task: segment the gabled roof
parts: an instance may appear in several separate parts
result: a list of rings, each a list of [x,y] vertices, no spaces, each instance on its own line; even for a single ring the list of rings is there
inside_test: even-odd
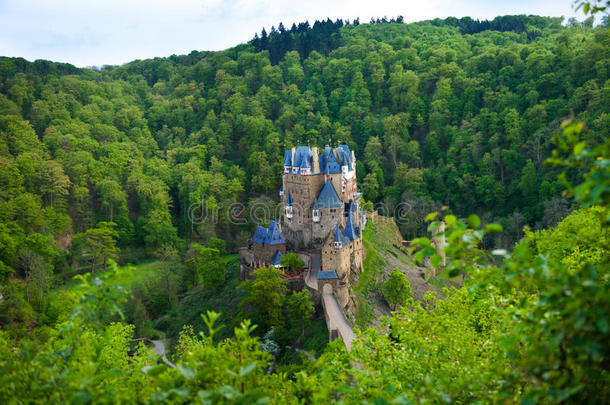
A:
[[[322,173],[331,174],[336,174],[341,173],[341,170],[334,155],[333,151],[330,147],[326,147],[320,159],[320,169]]]
[[[257,226],[255,233],[251,241],[260,245],[265,244],[272,245],[285,244],[285,241],[277,225],[276,221],[272,220],[270,223],[269,228],[266,228],[261,226]]]
[[[313,154],[309,146],[300,146],[296,148],[296,149],[292,166],[297,167],[303,168],[307,167],[312,168],[311,163]]]
[[[338,163],[342,166],[348,166],[348,170],[352,170],[351,152],[350,151],[348,146],[344,144],[340,144],[339,147],[335,149],[335,151],[337,155],[337,159]]]
[[[317,276],[318,280],[324,280],[335,279],[339,279],[335,270],[326,270],[324,271],[319,271]]]
[[[290,149],[286,149],[284,155],[284,166],[292,166],[292,150]]]
[[[348,217],[346,222],[345,231],[344,233],[345,237],[352,241],[358,238],[359,236],[359,231],[357,227],[355,226],[355,222],[352,213],[351,209],[348,213]]]
[[[339,207],[343,206],[343,202],[339,197],[331,181],[329,179],[322,187],[318,196],[312,205],[312,209],[327,208],[332,208]]]
[[[267,235],[268,231],[268,229],[261,226],[257,226],[253,237],[252,240],[253,243],[261,244],[265,243],[265,239]]]
[[[272,257],[271,261],[271,265],[279,265],[282,257],[282,255],[279,249],[274,253],[273,259]]]
[[[271,219],[265,242],[266,244],[271,245],[284,244],[286,243],[277,225],[276,221],[272,220]]]

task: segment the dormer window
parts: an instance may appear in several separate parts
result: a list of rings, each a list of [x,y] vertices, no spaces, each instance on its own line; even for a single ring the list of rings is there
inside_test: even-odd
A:
[[[297,167],[292,167],[292,174],[298,174],[298,172],[299,168]]]
[[[334,244],[334,248],[337,249],[343,248],[342,247],[342,242],[338,241],[335,241]]]
[[[311,168],[301,168],[300,173],[302,175],[310,175],[311,173]]]
[[[289,174],[291,169],[291,166],[284,166],[284,172],[285,174]]]
[[[341,167],[342,172],[344,175],[348,173],[348,166],[346,165],[344,165],[342,166]]]
[[[280,188],[279,192],[279,196],[283,196],[284,194],[283,188]]]
[[[319,209],[314,209],[313,208],[312,213],[313,222],[319,222],[320,220],[320,216]]]
[[[292,219],[293,217],[293,207],[291,206],[286,206],[286,216],[288,219]]]

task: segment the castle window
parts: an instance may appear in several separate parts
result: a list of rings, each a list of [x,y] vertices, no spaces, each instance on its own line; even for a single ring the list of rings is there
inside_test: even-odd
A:
[[[319,222],[320,220],[319,209],[313,209],[312,212],[313,221],[315,222]]]
[[[293,207],[291,206],[286,206],[286,216],[288,219],[292,219],[293,217]]]

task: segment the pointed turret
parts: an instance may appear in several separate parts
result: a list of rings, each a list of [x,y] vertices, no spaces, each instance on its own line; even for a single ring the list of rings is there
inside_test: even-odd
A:
[[[353,217],[351,209],[350,211],[349,209],[348,214],[347,220],[346,222],[344,235],[351,241],[356,240],[359,236],[359,231],[357,227],[355,225],[355,221]]]
[[[284,155],[284,173],[286,174],[290,173],[292,165],[292,151],[288,149],[286,149]]]
[[[343,206],[343,202],[339,197],[331,181],[327,181],[322,187],[318,196],[312,205],[312,208],[316,209],[323,208],[335,208]]]
[[[282,256],[282,254],[279,249],[277,250],[276,250],[273,257],[272,256],[271,262],[270,264],[276,267],[280,267],[280,263]]]

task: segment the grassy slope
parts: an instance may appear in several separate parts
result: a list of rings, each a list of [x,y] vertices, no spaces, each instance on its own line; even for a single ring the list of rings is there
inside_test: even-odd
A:
[[[243,297],[242,291],[237,288],[240,282],[239,277],[239,260],[237,255],[229,255],[224,258],[227,265],[227,275],[225,284],[217,291],[212,291],[201,287],[197,287],[187,292],[177,305],[165,315],[154,322],[155,328],[164,331],[173,341],[177,338],[184,325],[192,325],[195,332],[202,331],[207,332],[201,316],[208,311],[214,311],[222,314],[217,323],[225,326],[219,333],[219,338],[231,337],[235,320],[239,311],[238,305]]]
[[[424,270],[416,266],[409,255],[401,246],[402,237],[395,223],[375,222],[368,221],[363,232],[363,245],[366,252],[364,263],[364,272],[359,276],[358,284],[354,289],[358,305],[355,322],[358,327],[364,327],[377,324],[380,317],[386,315],[390,315],[390,310],[380,291],[381,284],[386,281],[394,268],[399,268],[405,274],[411,285],[415,298],[421,300],[424,294],[429,290],[438,291],[438,282],[427,283],[424,278]]]

